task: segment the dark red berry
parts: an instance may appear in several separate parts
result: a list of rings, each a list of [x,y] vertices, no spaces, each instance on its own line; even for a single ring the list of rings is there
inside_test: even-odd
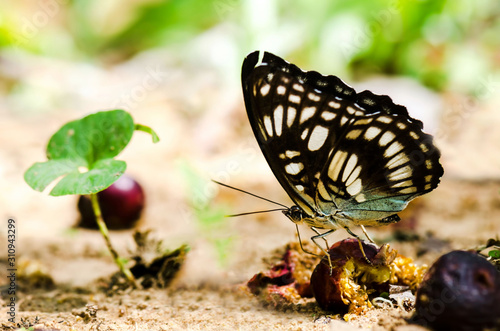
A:
[[[145,204],[145,198],[143,188],[133,179],[126,175],[122,175],[118,180],[109,187],[97,194],[99,203],[105,223],[110,230],[128,229],[133,228],[139,219]],[[98,229],[89,196],[80,196],[78,203],[78,207],[80,214],[80,220],[78,226],[86,228]]]
[[[500,274],[494,266],[484,258],[473,252],[461,251],[454,251],[440,257],[430,268],[419,288],[416,297],[416,315],[412,318],[414,322],[440,330],[471,330],[498,329],[500,325]]]

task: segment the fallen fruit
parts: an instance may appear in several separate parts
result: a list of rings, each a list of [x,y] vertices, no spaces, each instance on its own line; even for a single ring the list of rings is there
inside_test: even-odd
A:
[[[104,221],[110,230],[128,229],[133,228],[139,219],[145,203],[145,198],[143,189],[134,179],[126,175],[122,175],[118,180],[106,189],[97,194],[99,203]],[[94,229],[98,229],[93,209],[90,200],[87,196],[80,196],[78,203],[78,209],[80,213],[80,220],[78,224],[79,227]]]
[[[290,303],[295,304],[306,298],[312,298],[312,293],[310,287],[310,279],[312,267],[317,263],[317,257],[313,255],[303,253],[299,243],[291,243],[278,253],[279,254],[268,270],[259,273],[255,275],[247,282],[246,287],[251,293],[259,297],[263,302],[272,304],[275,306],[285,305]],[[307,249],[314,250],[314,246]]]
[[[371,306],[368,295],[377,291],[373,287],[388,282],[391,278],[391,270],[390,265],[396,256],[395,250],[389,250],[388,245],[384,245],[379,248],[372,244],[362,243],[364,251],[371,264],[367,262],[361,250],[357,239],[349,238],[336,243],[328,251],[331,259],[333,268],[331,270],[327,259],[325,256],[316,267],[311,277],[311,284],[314,295],[319,306],[326,311],[342,312],[347,310],[351,312],[358,312]]]
[[[469,330],[498,329],[500,325],[500,274],[494,266],[484,258],[473,252],[461,251],[453,251],[440,257],[431,267],[417,290],[416,298],[416,313],[412,320],[417,323],[437,329],[456,330]]]

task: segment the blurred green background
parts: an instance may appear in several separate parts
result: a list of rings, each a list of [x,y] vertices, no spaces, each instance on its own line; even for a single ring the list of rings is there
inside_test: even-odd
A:
[[[232,70],[240,65],[243,56],[256,48],[274,52],[300,65],[349,78],[381,73],[414,77],[426,86],[439,90],[455,89],[467,94],[475,95],[480,80],[500,67],[500,2],[493,0],[472,1],[468,0],[411,0],[407,1],[381,0],[320,1],[292,0],[152,0],[148,1],[41,0],[37,1],[0,1],[0,47],[4,49],[15,47],[24,52],[71,60],[96,62],[103,65],[117,63],[152,48],[167,47],[177,55],[179,61],[195,58],[220,65],[222,70]],[[200,36],[209,33],[215,33],[214,41],[192,48],[185,45],[193,45]]]

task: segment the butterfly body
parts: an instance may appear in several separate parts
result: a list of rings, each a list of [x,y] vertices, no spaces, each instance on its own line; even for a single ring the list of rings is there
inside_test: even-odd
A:
[[[369,91],[357,92],[335,76],[324,76],[314,71],[304,71],[269,52],[257,52],[248,55],[243,64],[242,73],[242,83],[246,109],[253,130],[262,151],[275,176],[296,205],[283,212],[293,223],[304,223],[311,227],[330,230],[349,227],[354,225],[371,226],[381,225],[400,221],[396,213],[404,209],[411,200],[436,188],[444,171],[439,161],[440,153],[434,145],[432,137],[422,131],[423,126],[421,122],[410,117],[405,107],[394,104],[388,96],[376,95]]]

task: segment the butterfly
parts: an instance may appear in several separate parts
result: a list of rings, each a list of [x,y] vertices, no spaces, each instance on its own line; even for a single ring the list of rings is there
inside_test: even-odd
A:
[[[317,235],[311,239],[326,253],[316,240],[342,228],[360,240],[349,228],[359,225],[369,240],[373,242],[363,226],[377,226],[400,221],[397,213],[403,210],[411,200],[436,188],[444,172],[439,160],[441,154],[433,143],[433,137],[423,132],[423,122],[410,117],[406,108],[393,102],[389,96],[375,94],[367,90],[358,93],[335,75],[324,76],[315,71],[305,71],[271,53],[255,51],[245,58],[242,68],[242,84],[245,106],[252,129],[263,153],[276,178],[295,204],[282,212],[295,224],[306,223]]]

